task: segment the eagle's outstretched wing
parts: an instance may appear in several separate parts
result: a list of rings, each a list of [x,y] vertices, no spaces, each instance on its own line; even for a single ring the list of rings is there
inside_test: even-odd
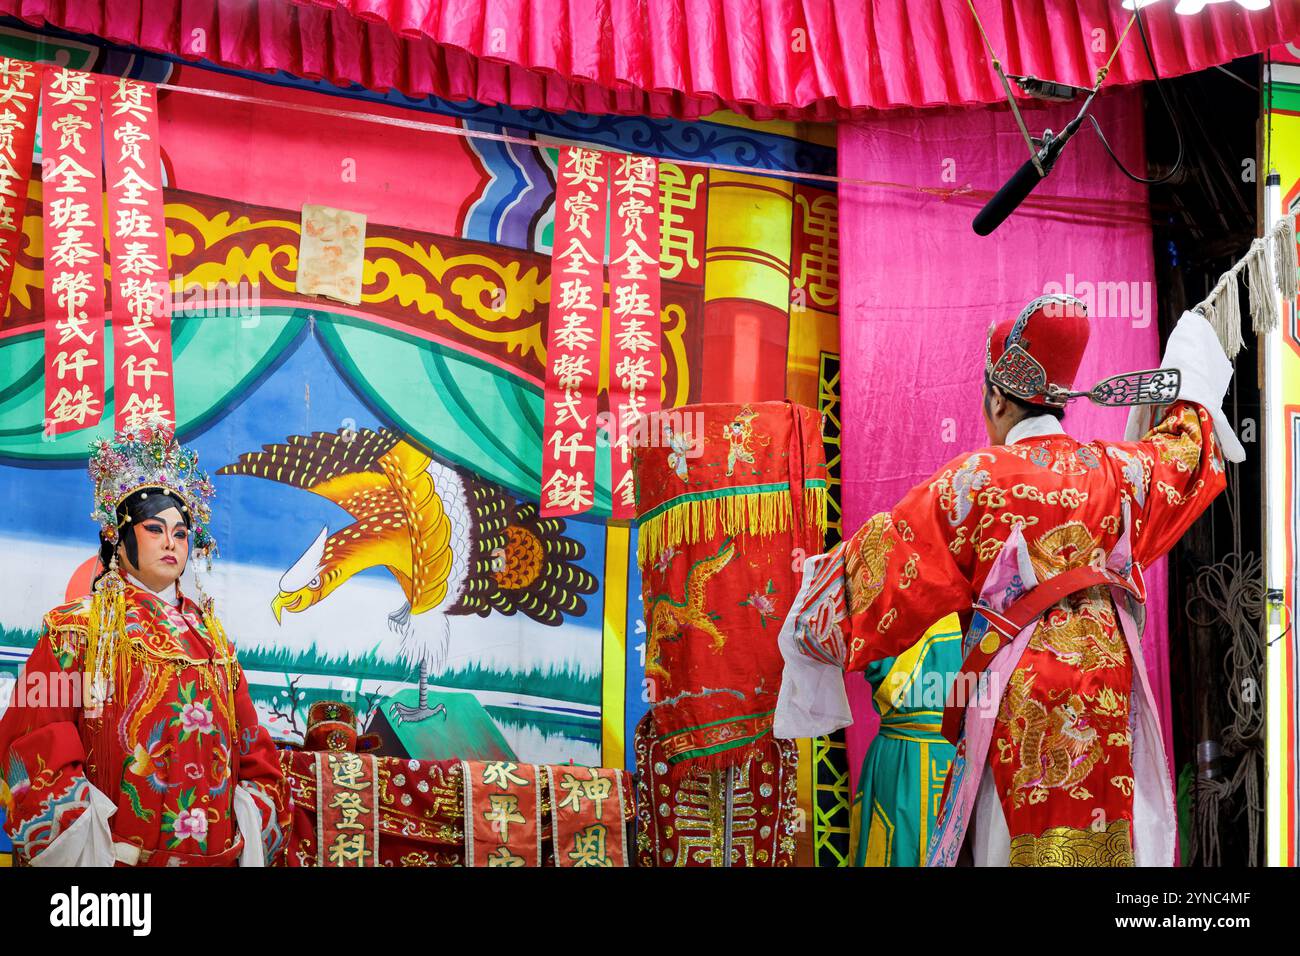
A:
[[[394,574],[406,595],[410,611],[418,614],[437,606],[445,599],[456,560],[456,541],[445,498],[457,492],[455,475],[443,466],[437,466],[438,474],[449,479],[439,488],[430,472],[432,458],[389,429],[315,433],[308,436],[290,435],[285,443],[263,445],[263,451],[242,454],[238,462],[219,469],[217,474],[248,474],[309,491],[336,503],[356,519],[353,525],[330,537],[323,558],[362,567],[384,565]]]
[[[336,503],[358,520],[384,513],[403,512],[398,495],[380,462],[402,439],[388,428],[376,430],[364,429],[353,432],[315,432],[308,436],[290,435],[284,444],[265,444],[262,451],[242,454],[237,462],[217,469],[219,475],[251,475],[312,492]]]

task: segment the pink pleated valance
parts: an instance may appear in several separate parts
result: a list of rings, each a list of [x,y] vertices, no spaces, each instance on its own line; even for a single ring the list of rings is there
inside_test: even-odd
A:
[[[1003,95],[964,0],[259,0],[0,0],[0,13],[141,47],[255,71],[283,70],[302,77],[512,107],[694,118],[725,107],[758,119],[842,120],[880,109],[988,103]],[[1089,86],[1129,17],[1116,0],[976,0],[975,5],[1006,70]],[[1300,38],[1300,2],[1281,0],[1253,13],[1232,2],[1214,3],[1195,16],[1174,15],[1174,0],[1164,0],[1144,12],[1161,75],[1187,73]],[[1152,78],[1136,30],[1111,68],[1110,82],[1129,83]]]

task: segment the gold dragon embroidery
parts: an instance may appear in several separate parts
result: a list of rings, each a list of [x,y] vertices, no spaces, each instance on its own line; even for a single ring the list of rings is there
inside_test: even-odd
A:
[[[645,671],[647,677],[656,676],[671,684],[670,675],[660,662],[660,641],[676,638],[689,626],[706,633],[711,639],[714,652],[721,653],[727,638],[716,626],[713,615],[706,607],[706,588],[709,581],[731,561],[735,554],[735,544],[728,538],[715,555],[697,561],[687,572],[683,602],[673,601],[670,595],[661,595],[654,600],[651,607]]]
[[[884,588],[889,557],[895,545],[892,520],[888,513],[882,512],[873,516],[856,536],[855,547],[850,548],[846,562],[849,609],[851,615],[860,614],[869,608]]]
[[[1012,780],[1013,799],[1016,806],[1023,805],[1026,790],[1034,803],[1034,793],[1051,788],[1071,790],[1080,785],[1100,758],[1101,748],[1096,730],[1088,724],[1085,714],[1085,704],[1078,694],[1071,693],[1066,700],[1049,711],[1048,706],[1032,697],[1035,674],[1017,671],[1013,675],[999,716],[1009,725],[1012,740],[1019,748],[1019,763]]]

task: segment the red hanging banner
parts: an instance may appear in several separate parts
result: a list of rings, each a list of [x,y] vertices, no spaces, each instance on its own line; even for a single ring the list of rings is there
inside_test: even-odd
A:
[[[541,779],[539,766],[503,761],[463,761],[464,800],[465,866],[470,867],[538,867],[542,865],[540,812],[541,808]]]
[[[546,770],[550,792],[553,849],[556,867],[626,867],[628,857],[623,813],[625,781],[624,771],[616,768],[593,768],[569,766],[547,766]]]
[[[609,385],[612,518],[634,519],[635,508],[630,439],[640,417],[659,410],[661,397],[659,252],[660,248],[658,165],[653,157],[627,155],[616,159],[611,183],[612,199],[610,254],[610,297]]]
[[[7,313],[9,291],[20,244],[32,163],[41,79],[41,68],[35,64],[0,56],[0,318]]]
[[[96,77],[86,73],[50,66],[42,78],[43,107],[41,116],[44,235],[43,251],[45,326],[45,433],[50,436],[96,424],[102,416],[104,396],[104,238],[102,222],[103,191],[100,112]]]
[[[379,775],[376,756],[330,752],[316,754],[317,865],[323,867],[379,867]]]
[[[542,516],[567,516],[589,511],[595,501],[596,401],[600,367],[608,160],[604,153],[579,147],[562,147],[559,154],[549,312],[541,498]]]
[[[156,415],[175,425],[165,222],[163,203],[156,88],[153,84],[119,78],[101,81],[113,291],[112,308],[115,371],[114,388],[117,428],[130,427]]]

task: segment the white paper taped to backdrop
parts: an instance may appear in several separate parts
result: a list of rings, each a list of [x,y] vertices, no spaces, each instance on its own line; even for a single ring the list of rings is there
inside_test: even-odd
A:
[[[360,304],[363,277],[366,219],[365,215],[321,205],[307,204],[303,206],[296,288],[299,294],[324,296],[354,305]]]

